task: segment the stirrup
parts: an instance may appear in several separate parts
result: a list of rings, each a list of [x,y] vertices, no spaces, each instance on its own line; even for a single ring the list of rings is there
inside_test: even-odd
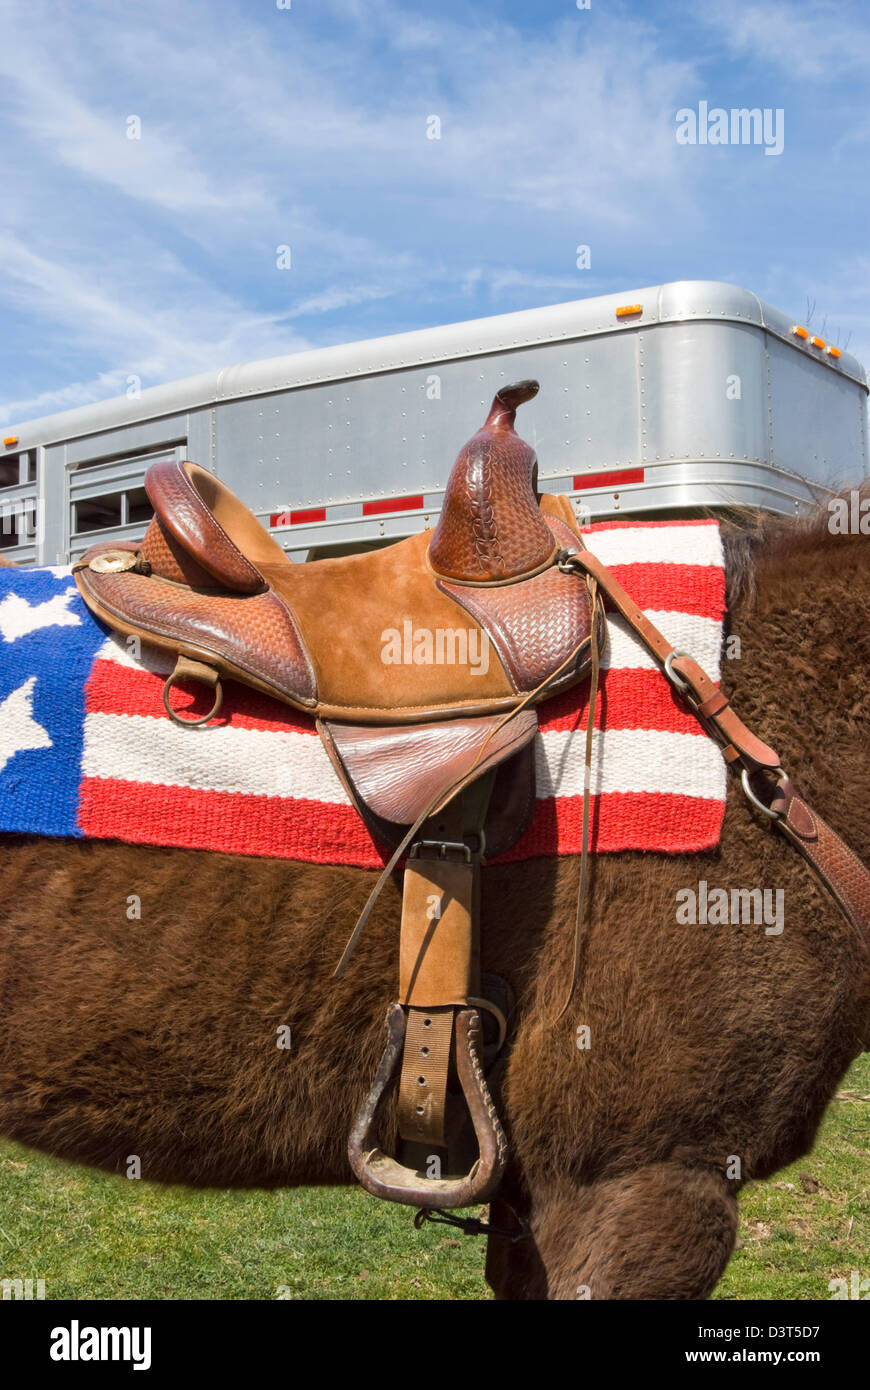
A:
[[[480,1153],[467,1174],[443,1178],[430,1178],[418,1170],[405,1166],[373,1144],[372,1133],[381,1100],[402,1058],[406,1029],[406,1014],[401,1004],[393,1003],[387,1013],[388,1040],[372,1088],[356,1116],[348,1141],[348,1158],[358,1182],[373,1196],[422,1209],[457,1208],[484,1203],[493,1195],[503,1176],[507,1155],[507,1142],[484,1077],[481,1055],[482,1027],[477,1008],[460,1009],[454,1021],[457,1071]]]

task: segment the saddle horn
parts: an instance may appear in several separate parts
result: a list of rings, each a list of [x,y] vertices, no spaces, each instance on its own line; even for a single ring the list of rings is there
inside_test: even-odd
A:
[[[442,511],[429,548],[429,561],[437,574],[448,579],[476,583],[500,583],[530,575],[551,563],[557,546],[540,510],[537,489],[537,458],[534,450],[513,431],[516,409],[538,393],[538,381],[526,380],[503,387],[496,393],[484,425],[460,451],[449,478]]]

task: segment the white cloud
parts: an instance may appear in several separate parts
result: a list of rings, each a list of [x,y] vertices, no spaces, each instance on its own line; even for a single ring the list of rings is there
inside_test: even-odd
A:
[[[812,0],[797,5],[793,0],[760,0],[756,3],[745,3],[741,0],[726,0],[715,5],[702,7],[698,15],[732,51],[758,59],[766,67],[776,66],[792,78],[821,79],[839,85],[845,75],[870,70],[870,34],[864,12],[842,3],[817,3]]]

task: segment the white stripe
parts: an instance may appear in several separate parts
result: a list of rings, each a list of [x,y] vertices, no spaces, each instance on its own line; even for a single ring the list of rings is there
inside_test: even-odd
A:
[[[677,564],[724,567],[724,557],[718,525],[689,525],[677,526],[619,528],[584,533],[584,542],[595,557],[608,566],[645,563]]]
[[[306,734],[220,727],[203,730],[183,729],[163,718],[92,713],[86,716],[82,767],[84,776],[229,793],[311,800],[347,805],[349,800],[318,737]]]
[[[66,566],[58,565],[56,566],[45,566],[35,567],[33,571],[27,571],[34,573],[46,573],[50,574],[57,579],[61,579],[71,577],[72,573],[72,567],[68,565]]]
[[[675,732],[632,730],[596,730],[593,741],[593,766],[591,787],[593,794],[646,792],[684,795],[724,801],[726,792],[726,768],[718,747],[705,736]],[[538,738],[536,750],[537,798],[582,796],[585,766],[585,735],[578,731],[549,731]]]
[[[145,670],[153,674],[170,675],[175,665],[175,656],[161,649],[145,643],[141,643],[141,656],[135,659],[126,645],[128,639],[123,635],[111,634],[97,653],[97,660],[109,661],[128,669]]]
[[[266,796],[346,805],[350,802],[318,738],[301,733],[225,728],[197,731],[184,730],[164,720],[139,716],[91,714],[86,717],[83,763],[84,776],[236,794]],[[709,739],[698,735],[642,730],[597,731],[594,742],[594,792],[662,792],[724,800],[725,770],[719,751]],[[578,731],[551,731],[539,737],[536,752],[538,797],[582,795],[585,733]]]
[[[719,681],[722,633],[720,621],[680,612],[661,612],[646,610],[645,615],[662,633],[675,649],[688,651],[714,681]],[[602,656],[602,665],[614,669],[660,669],[651,654],[621,615],[610,613],[608,617],[608,643]]]

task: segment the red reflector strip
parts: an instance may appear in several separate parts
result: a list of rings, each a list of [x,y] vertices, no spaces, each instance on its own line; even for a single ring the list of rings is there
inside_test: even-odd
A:
[[[326,520],[326,508],[311,508],[270,515],[270,527],[294,525],[309,523],[322,522]]]
[[[581,490],[604,487],[613,487],[635,483],[643,482],[645,469],[641,468],[626,470],[619,470],[594,474],[574,475],[573,484],[575,490]]]
[[[362,516],[371,516],[408,510],[422,509],[424,505],[424,495],[411,496],[363,503]]]

